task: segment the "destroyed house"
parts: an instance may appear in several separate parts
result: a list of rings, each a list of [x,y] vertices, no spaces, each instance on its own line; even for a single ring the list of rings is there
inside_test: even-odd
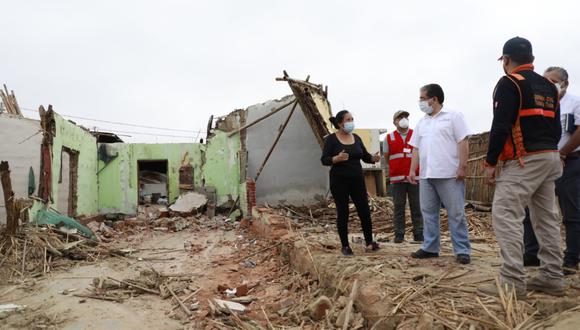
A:
[[[224,210],[234,218],[250,213],[255,204],[281,205],[309,205],[325,199],[329,196],[328,169],[320,165],[320,155],[325,136],[332,130],[329,119],[332,114],[326,88],[305,80],[295,80],[286,75],[276,80],[288,82],[293,94],[281,98],[250,106],[221,117],[209,120],[207,137],[203,143],[172,143],[162,144],[124,143],[116,134],[90,131],[61,116],[49,106],[47,111],[41,106],[39,110],[41,121],[32,120],[8,113],[0,115],[0,124],[4,137],[0,150],[3,159],[9,163],[15,197],[34,202],[26,207],[28,216],[33,220],[38,210],[49,208],[63,215],[80,219],[102,214],[136,214],[139,206],[147,204],[171,204],[189,191],[204,194],[213,208]],[[370,193],[383,195],[385,190],[384,168],[378,165],[365,165],[365,174]],[[369,151],[379,151],[379,130],[358,130]],[[0,218],[4,221],[7,208],[1,207]]]

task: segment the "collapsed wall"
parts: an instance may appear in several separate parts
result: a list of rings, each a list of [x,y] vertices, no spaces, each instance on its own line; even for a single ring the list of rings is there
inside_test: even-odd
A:
[[[320,165],[320,158],[321,150],[316,137],[309,125],[300,105],[299,104],[263,170],[256,185],[256,199],[259,204],[267,203],[271,205],[277,205],[283,203],[295,205],[301,205],[310,204],[324,197],[328,189],[328,169]],[[291,110],[290,105],[264,121],[247,130],[246,144],[248,151],[248,177],[254,179],[275,138],[278,133],[278,129],[285,120]],[[252,121],[294,99],[294,95],[250,106],[247,110],[248,121]]]
[[[15,117],[7,114],[0,114],[0,132],[2,132],[2,140],[0,144],[0,152],[1,160],[6,161],[10,164],[11,177],[12,181],[12,188],[16,196],[21,197],[25,197],[36,193],[36,183],[40,169],[40,159],[39,146],[42,140],[42,134],[40,134],[40,124],[38,121],[19,117]],[[0,202],[0,224],[6,223],[6,211],[4,202]]]

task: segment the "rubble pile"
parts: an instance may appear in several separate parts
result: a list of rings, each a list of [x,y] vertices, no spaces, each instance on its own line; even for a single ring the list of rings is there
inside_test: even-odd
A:
[[[14,236],[8,235],[1,237],[0,244],[0,279],[10,281],[16,277],[36,277],[41,276],[56,269],[66,268],[71,265],[71,260],[97,261],[107,251],[96,242],[64,229],[46,227],[27,226],[21,228],[20,232]]]
[[[202,301],[201,308],[193,318],[194,328],[215,329],[229,328],[246,329],[329,329],[342,328],[342,323],[347,322],[349,329],[364,329],[364,319],[352,304],[350,297],[321,283],[317,274],[309,272],[298,272],[289,263],[289,249],[294,240],[288,238],[270,239],[261,239],[246,233],[230,244],[238,251],[216,259],[211,263],[216,267],[225,267],[234,274],[232,283],[220,283],[213,289],[203,288],[203,294],[208,300]]]
[[[286,206],[284,205],[276,207],[277,213],[295,221],[293,225],[299,227],[324,226],[334,231],[336,220],[336,207],[333,201],[329,199],[307,207]],[[369,202],[373,223],[373,231],[378,234],[386,234],[392,237],[394,229],[393,219],[394,215],[393,211],[394,207],[391,197],[370,197]],[[476,242],[495,242],[491,220],[491,214],[488,212],[480,211],[472,206],[466,209],[466,216],[470,235],[470,239]],[[354,233],[362,232],[355,206],[351,203],[349,207],[350,212],[349,217],[349,232]],[[441,225],[442,231],[448,231],[447,214],[444,208],[441,211]],[[407,226],[406,230],[408,234],[412,234],[412,226]],[[406,218],[410,216],[408,209]]]
[[[199,308],[199,302],[192,297],[200,290],[192,284],[191,278],[183,277],[174,277],[161,274],[152,268],[150,269],[141,271],[137,277],[120,280],[112,277],[99,277],[93,279],[92,286],[82,293],[72,295],[76,297],[110,301],[121,303],[128,299],[144,294],[150,294],[174,301],[175,307],[169,313],[171,317],[182,312],[181,318],[186,318]]]

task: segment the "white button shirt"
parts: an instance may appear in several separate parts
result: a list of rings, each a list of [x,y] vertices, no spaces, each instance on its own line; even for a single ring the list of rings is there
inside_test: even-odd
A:
[[[419,156],[420,174],[420,179],[438,179],[455,178],[457,174],[457,170],[459,166],[459,160],[458,143],[464,140],[470,133],[465,118],[462,113],[448,110],[444,108],[434,116],[426,115],[418,122],[415,128],[409,144],[418,149]]]
[[[558,145],[558,149],[562,149],[569,140],[572,135],[566,131],[565,126],[566,116],[569,114],[573,114],[575,123],[573,124],[576,126],[580,126],[580,97],[567,93],[561,98],[560,103],[560,108],[562,127],[562,133],[561,138]],[[574,150],[575,151],[580,150],[580,146]]]

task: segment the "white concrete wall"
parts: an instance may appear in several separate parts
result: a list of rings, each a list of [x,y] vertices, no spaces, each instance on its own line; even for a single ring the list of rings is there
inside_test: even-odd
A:
[[[271,205],[286,203],[296,205],[306,205],[314,203],[320,198],[326,195],[328,188],[328,174],[329,168],[322,166],[320,159],[322,151],[301,109],[298,105],[294,113],[256,184],[256,197],[258,205],[266,202]],[[282,125],[291,110],[291,105],[252,127],[247,130],[248,170],[247,176],[254,178],[278,132],[278,128]],[[289,96],[285,98],[255,105],[249,107],[246,122],[250,122],[291,100]]]
[[[0,114],[0,160],[9,162],[11,173],[12,188],[17,197],[26,197],[28,193],[28,182],[29,170],[32,165],[35,176],[35,194],[38,187],[38,181],[40,172],[40,147],[42,139],[42,134],[38,133],[40,129],[40,121],[12,117],[6,114]],[[3,197],[0,197],[0,223],[6,223],[6,212]],[[1,191],[0,196],[4,196]]]

